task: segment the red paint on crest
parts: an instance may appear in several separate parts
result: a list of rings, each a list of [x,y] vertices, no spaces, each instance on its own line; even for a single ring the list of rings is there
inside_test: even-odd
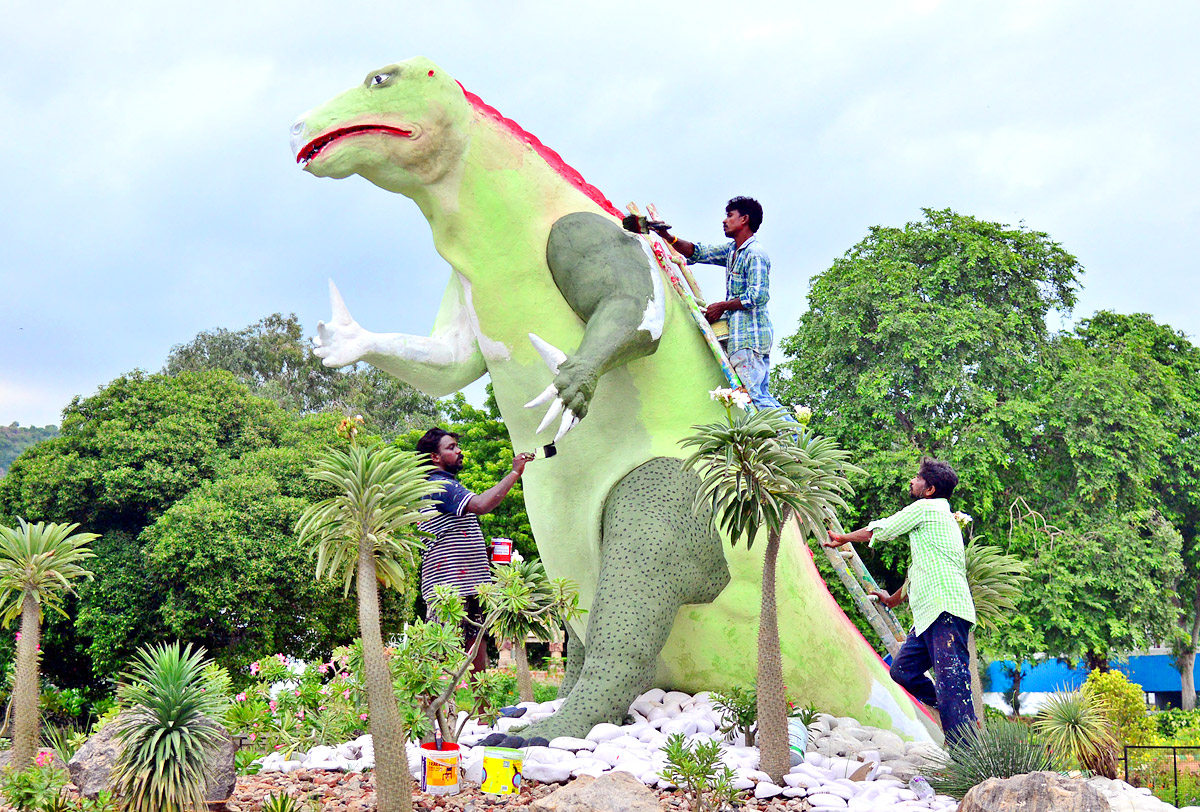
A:
[[[621,218],[622,214],[600,190],[586,181],[579,172],[565,162],[560,155],[545,145],[535,136],[525,130],[514,121],[505,117],[475,94],[467,91],[459,81],[459,85],[468,101],[476,110],[508,131],[531,148],[541,157],[565,180],[610,214]]]
[[[428,76],[432,78],[435,74],[434,70],[429,70],[428,72]]]

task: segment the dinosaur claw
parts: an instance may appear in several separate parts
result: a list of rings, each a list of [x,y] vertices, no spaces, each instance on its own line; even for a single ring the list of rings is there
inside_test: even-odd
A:
[[[543,418],[535,433],[540,433],[548,427],[563,410],[564,404],[561,398],[556,398]]]
[[[531,401],[525,404],[524,408],[534,408],[548,402],[552,399],[557,396],[557,390],[555,386],[551,384]]]
[[[565,361],[567,357],[565,353],[542,339],[535,334],[531,333],[528,335],[531,342],[539,353],[551,371],[556,375],[558,374],[560,365]]]
[[[574,412],[567,408],[563,413],[562,420],[559,430],[555,436],[554,441],[556,443],[564,437],[572,428],[579,423],[579,418],[575,416]]]

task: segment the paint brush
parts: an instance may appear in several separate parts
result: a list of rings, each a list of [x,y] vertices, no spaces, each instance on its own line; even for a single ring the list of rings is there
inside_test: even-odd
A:
[[[531,452],[531,461],[537,459],[547,459],[555,456],[557,452],[554,442],[544,446],[540,451]]]

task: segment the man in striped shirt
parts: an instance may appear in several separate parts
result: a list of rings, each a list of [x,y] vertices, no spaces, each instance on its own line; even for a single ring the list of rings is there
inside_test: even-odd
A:
[[[463,597],[470,623],[463,623],[464,643],[468,652],[475,640],[484,616],[477,597],[477,585],[491,580],[488,555],[478,516],[489,513],[501,503],[520,477],[532,454],[519,454],[514,457],[511,470],[497,484],[480,494],[473,494],[458,481],[457,475],[463,468],[464,453],[460,447],[458,434],[436,427],[428,430],[415,445],[418,454],[427,454],[434,469],[429,480],[443,484],[443,490],[428,497],[435,505],[438,515],[417,525],[419,529],[433,534],[434,538],[426,542],[420,571],[422,596],[428,602],[433,598],[435,587],[443,585],[453,585]],[[488,665],[486,646],[482,644],[472,665],[472,672],[485,670]]]
[[[827,547],[838,547],[845,543],[887,541],[908,534],[912,560],[909,572],[909,599],[915,626],[891,665],[891,677],[919,701],[938,708],[948,743],[955,741],[975,720],[970,684],[967,636],[977,618],[966,575],[965,555],[961,529],[950,510],[948,499],[959,481],[955,471],[945,462],[926,459],[909,484],[912,503],[891,517],[869,523],[867,527],[847,534],[828,533]],[[902,589],[893,595],[883,591],[873,592],[885,606],[896,607],[904,598]],[[932,666],[937,678],[937,687],[924,673]]]

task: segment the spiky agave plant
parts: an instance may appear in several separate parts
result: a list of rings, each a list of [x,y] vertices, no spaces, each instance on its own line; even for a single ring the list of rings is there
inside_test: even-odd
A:
[[[224,714],[227,702],[216,692],[206,690],[204,651],[176,643],[140,648],[117,693],[122,710],[114,725],[121,751],[113,770],[113,781],[130,812],[177,812],[204,808],[211,757],[227,735],[211,720]]]
[[[1085,687],[1074,691],[1053,693],[1039,711],[1033,726],[1050,747],[1064,769],[1079,766],[1094,773],[1110,778],[1116,778],[1117,762],[1117,744],[1103,699]]]
[[[1006,778],[1027,773],[1053,769],[1053,759],[1047,747],[1034,730],[1024,723],[1002,720],[991,724],[986,728],[967,726],[957,741],[949,746],[947,759],[935,766],[928,778],[930,784],[940,793],[961,799],[972,787],[990,778]]]

